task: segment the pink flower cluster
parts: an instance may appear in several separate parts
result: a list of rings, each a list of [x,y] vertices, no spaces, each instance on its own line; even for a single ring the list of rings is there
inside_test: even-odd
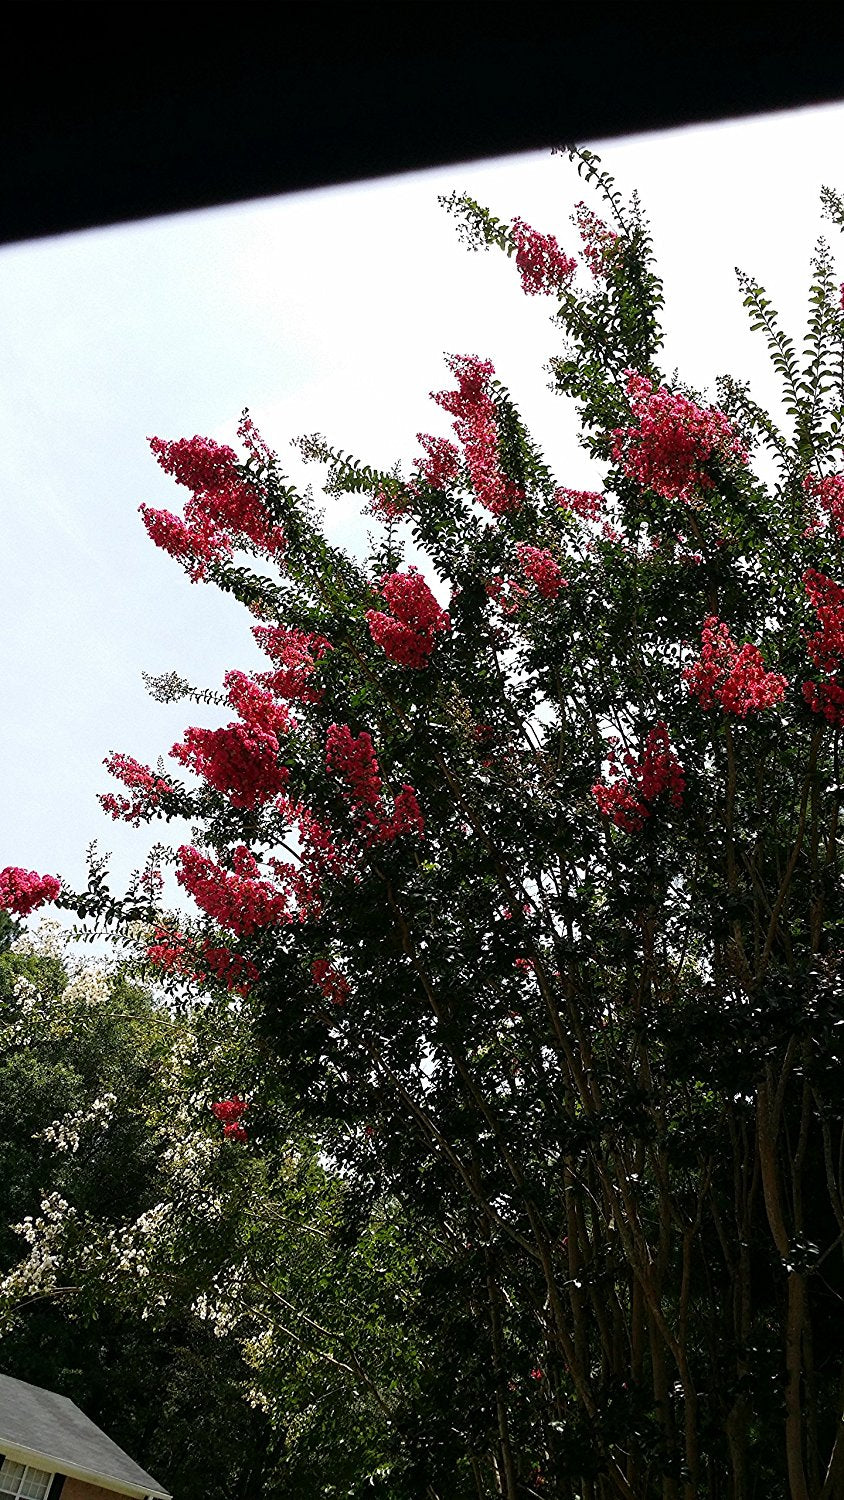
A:
[[[703,625],[701,654],[698,660],[683,673],[691,694],[707,710],[718,702],[725,711],[743,718],[749,713],[761,711],[783,700],[787,683],[782,673],[766,672],[759,647],[747,642],[740,649],[732,640],[727,626],[714,615],[707,617]]]
[[[562,588],[567,586],[567,582],[557,561],[547,549],[534,547],[520,542],[516,548],[524,575],[534,584],[542,597],[549,600],[556,598]]]
[[[0,873],[0,908],[24,917],[45,904],[55,901],[59,894],[61,888],[59,879],[49,875],[40,875],[33,871],[27,871],[19,867],[5,867]]]
[[[380,645],[389,659],[402,666],[418,669],[425,667],[433,650],[437,633],[451,630],[449,614],[442,610],[425,580],[416,568],[411,567],[406,573],[398,572],[381,578],[380,590],[391,611],[390,615],[374,610],[366,611],[366,620],[373,640]]]
[[[222,946],[214,945],[207,940],[192,944],[178,931],[160,927],[155,930],[153,942],[147,945],[147,958],[162,971],[202,984],[214,981],[224,985],[229,991],[245,996],[258,977],[258,969],[250,961]]]
[[[432,393],[433,399],[455,418],[453,428],[463,449],[473,491],[478,501],[494,515],[501,515],[517,509],[524,498],[523,493],[502,471],[499,460],[497,413],[490,389],[490,380],[495,371],[490,361],[481,361],[477,356],[450,356],[447,362],[458,382],[458,390]]]
[[[515,219],[511,226],[511,236],[516,248],[516,265],[519,272],[523,291],[527,295],[552,294],[559,291],[569,283],[577,267],[576,260],[565,255],[560,248],[554,236],[542,234],[521,220]]]
[[[804,682],[802,688],[804,700],[815,713],[822,714],[831,725],[837,728],[844,727],[844,687],[839,680],[844,670],[844,586],[811,568],[803,574],[804,586],[817,614],[820,628],[816,633],[806,638],[807,651],[815,667],[826,676],[819,684],[813,681]]]
[[[513,616],[518,613],[524,602],[528,597],[528,591],[515,581],[506,579],[502,575],[494,574],[485,585],[486,592],[505,616]]]
[[[286,733],[296,727],[296,722],[286,704],[281,702],[258,681],[239,671],[233,670],[225,673],[224,682],[229,702],[244,723],[272,734]]]
[[[625,475],[666,499],[680,498],[688,502],[697,491],[711,489],[715,483],[705,467],[713,461],[723,465],[747,462],[747,454],[724,414],[712,407],[703,410],[682,394],[670,392],[664,385],[654,389],[651,380],[629,369],[626,373],[626,390],[630,398],[635,425],[613,430],[612,460],[620,462]]]
[[[583,257],[593,277],[597,279],[606,276],[609,264],[618,244],[618,236],[583,202],[576,204],[575,219],[582,244]]]
[[[322,636],[280,625],[253,627],[253,634],[258,644],[275,664],[277,670],[263,675],[262,680],[278,697],[303,703],[318,703],[321,699],[323,691],[311,685],[309,681],[319,661],[332,648],[330,642]]]
[[[404,493],[391,493],[384,489],[378,490],[370,499],[365,511],[385,523],[393,522],[407,515],[411,507],[411,498],[414,486],[411,482]]]
[[[195,727],[188,728],[183,742],[174,745],[170,753],[175,759],[201,776],[216,790],[227,795],[234,807],[251,810],[259,803],[268,801],[285,787],[289,778],[289,770],[278,762],[279,742],[276,735],[255,725],[234,722],[223,728],[212,730]]]
[[[233,806],[249,810],[279,794],[287,784],[290,772],[279,761],[280,748],[278,736],[296,726],[286,703],[281,702],[258,681],[239,671],[229,671],[224,679],[229,701],[242,720],[215,730],[192,727],[186,731],[184,741],[173,746],[170,753],[175,759],[205,778],[212,787],[229,797]]]
[[[581,491],[564,488],[558,488],[555,494],[555,499],[560,508],[571,511],[582,519],[593,521],[601,520],[603,512],[604,497],[601,493]]]
[[[365,731],[355,738],[347,726],[334,723],[329,727],[326,743],[326,769],[344,784],[348,801],[355,816],[359,829],[366,834],[367,845],[390,842],[402,834],[413,830],[422,837],[425,827],[414,788],[404,784],[394,798],[392,815],[388,817],[383,798],[383,787],[370,735]]]
[[[186,565],[193,580],[202,578],[210,561],[231,555],[235,545],[246,540],[277,555],[284,549],[282,530],[273,524],[266,507],[266,494],[255,481],[242,478],[237,471],[237,454],[229,447],[200,436],[168,442],[156,437],[149,439],[152,451],[163,470],[192,492],[184,510],[184,519],[143,505],[139,508],[148,533],[155,544]],[[243,430],[251,444],[255,435],[253,427]]]
[[[807,473],[803,486],[813,514],[804,534],[811,534],[820,529],[821,523],[817,508],[819,507],[828,514],[835,533],[839,538],[844,538],[844,474],[834,474],[820,478]]]
[[[130,756],[120,753],[113,753],[102,762],[109,772],[134,793],[132,799],[110,793],[99,795],[100,804],[115,820],[121,819],[139,828],[142,821],[147,821],[161,805],[162,799],[171,789],[167,781]]]
[[[178,852],[181,863],[175,877],[194,899],[199,907],[216,922],[238,935],[248,935],[258,928],[288,920],[289,894],[260,877],[258,862],[242,844],[233,852],[232,871],[225,870],[193,846],[181,846]]]
[[[325,959],[316,959],[311,966],[311,973],[315,983],[319,988],[324,996],[334,1004],[340,1006],[344,1005],[351,991],[350,986],[346,978]]]
[[[212,1112],[223,1125],[223,1136],[241,1144],[247,1142],[248,1136],[245,1127],[240,1123],[248,1105],[239,1095],[210,1105]]]
[[[615,739],[610,740],[607,757],[612,779],[609,784],[597,782],[591,790],[600,811],[611,818],[615,825],[630,833],[639,832],[652,814],[654,804],[665,793],[674,808],[682,806],[685,781],[683,768],[672,749],[666,724],[660,721],[648,733],[641,758],[637,761],[629,751],[621,757],[628,773],[624,774],[619,767]]]
[[[444,490],[448,484],[456,478],[459,470],[460,455],[456,446],[449,439],[418,433],[417,439],[424,449],[427,457],[417,460],[417,465],[421,478],[434,490]]]
[[[251,457],[263,465],[269,464],[275,460],[276,456],[264,439],[247,410],[244,410],[237,431],[238,435]]]

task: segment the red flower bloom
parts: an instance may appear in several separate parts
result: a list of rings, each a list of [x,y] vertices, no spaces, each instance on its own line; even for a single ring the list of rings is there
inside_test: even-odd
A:
[[[821,528],[821,521],[817,511],[817,506],[828,514],[836,535],[840,538],[844,538],[844,474],[834,474],[819,478],[808,473],[804,480],[803,488],[813,512],[806,530],[809,535]]]
[[[402,666],[419,669],[426,665],[434,647],[436,633],[451,629],[449,614],[441,609],[429,587],[417,569],[411,567],[408,572],[386,575],[381,581],[381,592],[391,611],[391,615],[372,610],[367,611],[366,618],[372,638],[382,648],[389,659]]]
[[[246,724],[272,734],[285,733],[295,727],[296,722],[285,703],[281,702],[258,681],[239,671],[234,670],[225,673],[224,682],[230,704]]]
[[[455,417],[453,428],[463,449],[473,491],[478,501],[496,516],[518,508],[524,498],[523,493],[502,471],[499,460],[498,428],[496,407],[490,389],[490,380],[494,373],[493,365],[474,356],[450,356],[447,362],[458,381],[458,390],[432,393],[433,399]]]
[[[787,684],[784,675],[765,671],[761,652],[757,646],[747,642],[740,648],[732,641],[727,626],[712,615],[703,622],[701,657],[683,674],[691,693],[705,710],[719,702],[724,710],[743,718],[750,712],[760,711],[783,700]]]
[[[584,203],[580,202],[576,206],[575,217],[583,249],[583,258],[594,278],[598,279],[606,276],[611,261],[618,248],[618,235],[614,232]]]
[[[224,984],[228,990],[245,996],[259,976],[256,966],[248,960],[224,947],[214,945],[206,939],[197,944],[190,942],[177,930],[160,927],[155,930],[153,942],[147,946],[146,951],[149,961],[165,972],[202,984],[214,981]]]
[[[553,235],[543,234],[517,218],[511,225],[511,234],[516,247],[516,264],[521,278],[522,288],[526,295],[551,294],[561,291],[570,281],[577,267],[577,261],[563,253]]]
[[[59,894],[61,888],[59,879],[49,875],[40,875],[33,871],[27,871],[19,867],[5,867],[0,873],[0,908],[24,917],[39,907],[55,901]]]
[[[212,1112],[223,1125],[223,1134],[225,1138],[233,1140],[238,1143],[245,1143],[248,1138],[246,1130],[240,1122],[242,1117],[248,1106],[245,1101],[237,1095],[229,1099],[218,1102],[211,1105]]]
[[[218,1120],[226,1124],[239,1121],[248,1107],[247,1103],[239,1096],[234,1096],[230,1098],[211,1105],[212,1112]]]
[[[667,499],[680,498],[687,502],[701,489],[712,489],[714,482],[705,467],[712,462],[724,465],[747,462],[747,454],[726,417],[714,407],[702,409],[689,399],[662,386],[655,389],[647,378],[631,370],[626,375],[626,388],[631,401],[635,424],[614,430],[612,456],[621,466],[625,475]]]
[[[365,730],[355,738],[347,726],[334,723],[329,727],[326,743],[326,768],[345,784],[348,799],[360,830],[366,833],[366,842],[370,844],[390,842],[403,833],[413,831],[423,836],[425,827],[414,788],[404,784],[394,798],[392,816],[388,816],[383,800],[382,783],[370,736]]]
[[[279,555],[284,545],[282,531],[273,523],[266,506],[266,493],[256,481],[242,477],[237,471],[237,456],[233,449],[208,438],[196,437],[168,442],[153,436],[149,444],[160,466],[179,483],[192,491],[182,520],[168,512],[139,507],[147,530],[154,543],[187,565],[194,581],[203,577],[208,561],[231,554],[233,547],[246,541]],[[253,456],[259,439],[250,419],[248,425],[240,424]]]
[[[122,819],[139,828],[142,821],[148,821],[161,806],[162,799],[171,789],[167,781],[130,756],[119,753],[113,753],[102,762],[111,774],[136,794],[131,800],[121,795],[117,796],[111,793],[99,795],[100,804],[115,820]]]
[[[289,770],[278,763],[279,743],[274,733],[251,724],[232,723],[225,728],[214,730],[191,727],[186,732],[184,742],[173,746],[170,753],[177,760],[205,778],[212,787],[229,797],[234,808],[253,809],[258,802],[266,802],[285,787],[289,778]]]
[[[262,681],[280,698],[307,703],[319,702],[323,693],[309,684],[318,662],[332,648],[330,642],[322,636],[279,625],[254,627],[252,632],[258,644],[276,665],[277,671],[262,675]]]
[[[519,543],[516,548],[524,574],[534,583],[541,596],[546,599],[555,599],[562,588],[567,586],[567,582],[557,561],[548,550]]]
[[[227,871],[192,846],[181,846],[178,852],[181,864],[176,873],[177,880],[192,895],[198,906],[222,926],[239,935],[248,935],[258,927],[272,925],[288,919],[289,894],[259,877],[258,863],[244,846],[237,847],[233,856],[233,871]]]
[[[423,480],[433,489],[442,490],[457,476],[459,469],[459,450],[449,439],[418,433],[417,439],[425,450],[426,458],[417,460],[417,467]]]
[[[343,1005],[352,991],[346,978],[325,959],[316,959],[311,966],[311,973],[314,981],[326,998],[336,1005]]]
[[[601,493],[581,491],[564,488],[558,488],[555,493],[555,499],[561,509],[571,511],[582,519],[593,521],[601,520],[604,501],[604,497]]]
[[[668,731],[664,722],[659,722],[649,731],[642,756],[638,762],[629,751],[622,758],[628,774],[620,772],[613,740],[608,753],[610,773],[615,779],[608,784],[597,782],[591,790],[600,811],[611,818],[615,825],[630,833],[639,832],[652,814],[654,803],[666,793],[672,806],[678,808],[682,805],[685,783],[683,768],[670,746]]]
[[[506,579],[501,575],[494,575],[485,586],[486,593],[500,609],[504,615],[511,616],[517,614],[524,601],[528,596],[528,591],[515,581]]]
[[[839,680],[844,670],[844,587],[827,576],[809,568],[803,575],[804,586],[818,617],[820,629],[806,639],[807,651],[814,665],[826,676],[819,684],[808,680],[802,688],[804,700],[813,711],[823,715],[833,727],[844,727],[844,687]]]

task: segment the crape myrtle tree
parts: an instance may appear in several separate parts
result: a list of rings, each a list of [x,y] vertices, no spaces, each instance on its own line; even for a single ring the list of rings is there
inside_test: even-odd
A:
[[[109,812],[133,822],[187,816],[195,835],[174,854],[176,878],[200,911],[192,921],[170,919],[139,889],[121,906],[97,877],[83,894],[14,868],[2,875],[5,905],[19,913],[48,898],[100,921],[145,917],[147,957],[175,976],[244,986],[284,1090],[324,1138],[363,1221],[373,1202],[393,1200],[430,1247],[414,1315],[429,1332],[428,1386],[410,1403],[384,1398],[393,1459],[384,1494],[643,1500],[787,1494],[794,1500],[844,1495],[842,1404],[844,1173],[839,813],[844,702],[844,316],[827,246],[815,249],[807,339],[795,347],[754,281],[739,282],[753,324],[766,338],[784,393],[781,427],[731,378],[719,383],[717,407],[659,367],[661,292],[645,222],[588,151],[569,152],[580,173],[605,199],[607,222],[578,207],[579,258],[519,220],[506,225],[466,197],[448,203],[471,244],[495,246],[513,259],[526,293],[552,297],[563,347],[551,360],[557,390],[577,406],[583,444],[604,477],[594,492],[573,491],[550,472],[492,365],[475,355],[450,359],[451,384],[434,399],[452,420],[453,438],[423,436],[411,474],[377,472],[312,437],[301,451],[326,467],[325,492],[365,496],[378,533],[362,563],[333,546],[310,499],[291,485],[246,415],[239,430],[246,456],[206,439],[152,442],[159,463],[190,493],[182,516],[144,510],[148,533],[188,571],[243,601],[268,664],[262,673],[228,672],[217,700],[231,717],[218,729],[189,728],[157,771],[118,753],[108,763],[124,789],[103,798]],[[174,677],[152,683],[159,697],[198,694]],[[842,225],[844,204],[827,192],[826,211]]]

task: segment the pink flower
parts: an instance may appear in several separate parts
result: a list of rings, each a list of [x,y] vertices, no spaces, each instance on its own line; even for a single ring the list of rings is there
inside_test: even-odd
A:
[[[334,723],[329,727],[326,744],[326,769],[338,776],[345,784],[351,801],[356,809],[370,814],[381,805],[382,785],[370,735],[365,730],[356,738],[347,726]]]
[[[492,364],[475,356],[450,356],[447,362],[458,382],[458,390],[432,393],[434,401],[455,417],[453,428],[462,447],[473,491],[480,504],[498,516],[517,509],[524,498],[523,492],[503,472],[500,466],[497,411],[489,386],[494,372]]]
[[[49,875],[40,875],[33,871],[27,871],[19,867],[5,867],[0,873],[0,908],[25,917],[36,909],[55,900],[59,895],[61,887],[59,879]]]
[[[283,921],[289,921],[289,894],[259,877],[258,863],[244,846],[239,846],[233,853],[233,871],[225,870],[193,846],[181,846],[178,853],[182,866],[176,870],[176,878],[208,916],[238,935],[249,935],[258,927],[276,925]]]
[[[630,833],[640,832],[659,798],[665,794],[676,809],[682,806],[685,783],[683,767],[672,750],[666,725],[659,721],[648,733],[642,755],[638,762],[629,751],[622,757],[628,775],[620,771],[613,740],[608,751],[610,774],[614,779],[608,784],[597,782],[591,790],[600,811],[611,818],[615,825]]]
[[[171,790],[169,783],[132,757],[121,753],[113,753],[103,762],[109,772],[135,794],[131,799],[109,793],[99,795],[100,805],[116,820],[120,818],[138,828],[142,821],[148,821],[162,805],[162,800]]]
[[[261,680],[279,697],[304,703],[316,703],[322,699],[322,691],[312,686],[309,681],[318,663],[332,648],[330,642],[322,636],[280,625],[254,627],[252,632],[258,644],[276,665],[277,671],[263,675]]]
[[[381,581],[381,592],[391,611],[391,615],[372,610],[366,612],[366,618],[372,638],[382,648],[389,659],[402,666],[418,669],[426,666],[435,643],[435,634],[451,629],[449,614],[442,610],[421,574],[412,566],[407,573],[387,574]]]
[[[563,587],[567,586],[567,580],[563,577],[561,568],[549,550],[518,543],[517,551],[524,574],[534,583],[541,596],[546,599],[555,599]]]
[[[239,1096],[218,1102],[211,1105],[212,1112],[223,1125],[223,1136],[240,1144],[245,1143],[248,1138],[247,1132],[240,1122],[242,1117],[248,1106]]]
[[[252,458],[257,460],[265,466],[275,460],[276,456],[264,439],[247,410],[244,410],[237,429],[238,435]]]
[[[626,387],[635,421],[632,425],[614,430],[612,456],[621,466],[624,474],[666,499],[678,498],[688,502],[698,490],[712,488],[715,483],[705,467],[713,462],[724,466],[747,462],[747,454],[726,417],[714,407],[702,409],[686,397],[663,386],[654,389],[651,380],[629,369],[626,373]]]
[[[410,484],[404,493],[391,493],[384,489],[377,490],[370,500],[366,511],[385,523],[396,521],[407,515],[410,509],[414,486]]]
[[[808,473],[804,480],[803,487],[813,511],[805,533],[810,535],[821,528],[821,520],[817,513],[818,506],[829,515],[834,531],[839,538],[844,538],[844,474],[834,474],[819,478]]]
[[[244,996],[248,993],[250,986],[256,982],[259,976],[258,968],[250,961],[224,947],[212,945],[207,940],[202,943],[197,964],[197,977],[214,979],[225,985],[228,990]]]
[[[577,267],[576,260],[565,255],[561,250],[554,236],[541,233],[517,218],[511,225],[511,235],[516,248],[516,264],[520,274],[523,292],[527,295],[559,293],[570,281]]]
[[[562,510],[569,510],[583,519],[594,521],[601,520],[604,501],[604,497],[601,493],[581,491],[564,488],[558,488],[555,493],[555,500]]]
[[[712,708],[717,700],[725,711],[743,718],[749,713],[761,711],[783,700],[787,684],[784,675],[765,671],[762,655],[758,647],[748,642],[739,649],[732,640],[727,626],[712,615],[705,619],[702,632],[702,647],[700,659],[682,673],[691,693],[704,709]]]
[[[282,532],[272,521],[266,503],[266,491],[254,479],[242,477],[237,470],[237,455],[229,446],[201,436],[168,442],[158,437],[150,438],[150,447],[161,467],[181,485],[191,490],[191,498],[186,502],[183,521],[166,511],[157,511],[145,506],[139,507],[147,530],[154,543],[188,566],[192,580],[203,578],[208,562],[231,554],[233,547],[246,541],[279,555],[285,546]],[[250,418],[241,423],[242,433],[253,456],[259,451],[269,455]]]
[[[289,778],[289,770],[278,762],[279,743],[275,734],[256,725],[233,723],[224,728],[213,730],[191,727],[186,731],[184,742],[174,745],[170,753],[177,760],[205,778],[212,787],[228,796],[234,807],[251,810],[259,803],[268,801],[285,787]]]
[[[311,975],[324,996],[334,1004],[340,1006],[344,1005],[351,991],[350,986],[346,978],[325,959],[316,959],[311,966]]]
[[[575,217],[583,248],[583,257],[593,277],[597,279],[605,277],[612,259],[618,247],[618,237],[585,203],[581,202],[576,205]]]
[[[295,721],[285,703],[281,702],[258,681],[239,671],[230,671],[225,674],[224,682],[230,704],[246,724],[272,734],[285,733],[295,727]]]
[[[178,561],[189,566],[191,581],[199,581],[204,575],[208,563],[231,554],[232,548],[229,538],[210,518],[195,517],[190,525],[166,510],[155,510],[142,504],[139,508],[146,530],[154,544]]]
[[[217,1119],[226,1124],[239,1121],[245,1112],[248,1106],[246,1102],[238,1096],[234,1097],[212,1104],[210,1109]]]
[[[528,597],[528,591],[515,581],[506,579],[501,575],[495,574],[485,585],[485,591],[506,617],[517,614],[523,603]]]
[[[433,489],[442,490],[457,476],[459,469],[459,450],[450,440],[419,433],[416,438],[425,450],[427,457],[416,461],[422,479]]]
[[[827,576],[809,568],[803,575],[804,586],[818,617],[820,629],[806,639],[807,651],[814,665],[826,678],[819,683],[808,681],[803,684],[802,689],[804,699],[813,712],[823,715],[833,727],[844,727],[844,689],[839,680],[844,670],[844,587]]]
[[[326,743],[326,769],[344,782],[347,798],[361,832],[365,833],[367,845],[390,842],[406,832],[415,832],[422,837],[425,826],[415,791],[411,786],[403,785],[394,797],[392,815],[388,815],[384,802],[382,784],[370,736],[365,730],[356,738],[347,726],[334,723],[329,727]]]

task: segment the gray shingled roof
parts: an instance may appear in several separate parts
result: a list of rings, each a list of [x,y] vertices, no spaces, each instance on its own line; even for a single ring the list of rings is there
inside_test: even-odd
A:
[[[55,1459],[56,1468],[63,1472],[66,1464],[105,1481],[112,1480],[137,1487],[146,1494],[167,1497],[167,1493],[158,1482],[138,1465],[68,1398],[0,1373],[0,1455],[5,1451],[5,1443]]]

